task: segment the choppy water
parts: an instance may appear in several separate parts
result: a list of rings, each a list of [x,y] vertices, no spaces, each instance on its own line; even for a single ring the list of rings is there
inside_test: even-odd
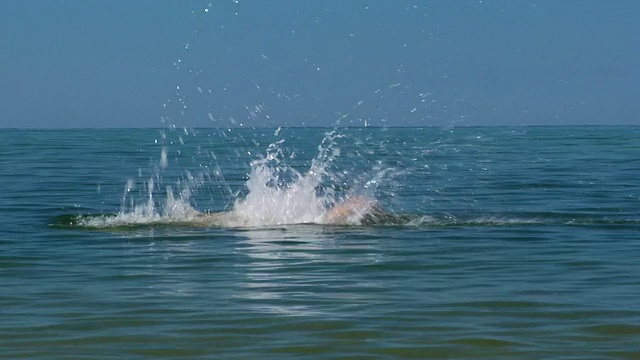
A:
[[[206,130],[120,130],[0,131],[0,222],[0,354],[2,358],[410,358],[548,358],[569,359],[640,358],[640,127],[551,127],[547,128],[353,129],[337,130],[338,137],[321,145],[328,129]],[[252,161],[264,161],[272,179],[247,209],[261,219],[295,203],[324,204],[351,192],[377,199],[385,210],[405,220],[372,226],[336,226],[317,224],[290,224],[295,217],[244,227],[206,226],[170,220],[183,218],[187,208],[213,212],[233,209],[256,185],[249,184]],[[97,219],[116,214],[124,221],[105,228],[77,224],[76,215]],[[307,176],[314,158],[323,175],[310,184],[295,183],[296,173]],[[269,193],[270,188],[289,190],[293,181],[300,192]]]

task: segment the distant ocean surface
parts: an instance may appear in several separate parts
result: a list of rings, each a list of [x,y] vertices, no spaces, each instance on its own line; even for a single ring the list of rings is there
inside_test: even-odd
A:
[[[640,127],[536,127],[197,129],[44,130],[0,130],[0,359],[209,359],[213,358],[434,359],[591,359],[640,358]],[[398,220],[372,225],[319,225],[307,208],[358,195],[372,199]],[[246,226],[207,225],[189,222],[188,211],[213,212],[232,211],[245,198],[244,213],[254,221]]]

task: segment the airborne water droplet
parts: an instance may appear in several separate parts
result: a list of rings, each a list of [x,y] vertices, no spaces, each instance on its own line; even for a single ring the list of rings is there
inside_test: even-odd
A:
[[[168,166],[168,162],[167,158],[166,147],[163,147],[161,151],[160,166],[160,167],[164,169],[165,168]]]

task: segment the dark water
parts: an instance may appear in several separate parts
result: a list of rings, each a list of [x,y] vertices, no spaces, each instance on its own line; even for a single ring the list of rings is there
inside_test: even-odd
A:
[[[110,214],[119,211],[127,179],[156,178],[160,203],[165,185],[193,190],[190,202],[199,210],[228,210],[235,196],[245,194],[249,163],[273,141],[284,138],[285,157],[291,166],[304,170],[317,154],[325,129],[293,129],[233,130],[166,131],[163,139],[159,130],[0,131],[0,222],[0,358],[131,358],[365,358],[533,358],[575,359],[640,358],[640,127],[554,127],[546,128],[362,129],[340,130],[340,154],[329,166],[338,179],[329,185],[339,193],[362,185],[364,179],[380,178],[371,191],[388,211],[415,219],[411,224],[374,226],[289,225],[243,228],[147,225],[101,229],[66,226],[61,219],[80,214]],[[168,168],[158,171],[161,147],[167,147]],[[144,200],[145,190],[138,187],[138,196]]]

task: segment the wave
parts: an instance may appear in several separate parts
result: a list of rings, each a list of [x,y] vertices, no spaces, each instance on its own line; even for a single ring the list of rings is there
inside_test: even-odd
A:
[[[269,223],[265,225],[255,224],[250,217],[244,217],[236,211],[214,213],[202,213],[196,212],[186,216],[137,216],[130,214],[115,213],[111,214],[89,214],[85,215],[67,214],[54,217],[51,221],[50,226],[58,228],[110,229],[138,229],[152,227],[160,227],[221,228],[276,227],[298,225],[360,227],[393,227],[416,228],[493,227],[552,226],[640,226],[640,220],[632,219],[586,218],[579,219],[560,215],[553,217],[512,217],[496,215],[468,217],[441,216],[414,214],[396,214],[390,213],[364,214],[356,221],[339,222],[314,221]]]

